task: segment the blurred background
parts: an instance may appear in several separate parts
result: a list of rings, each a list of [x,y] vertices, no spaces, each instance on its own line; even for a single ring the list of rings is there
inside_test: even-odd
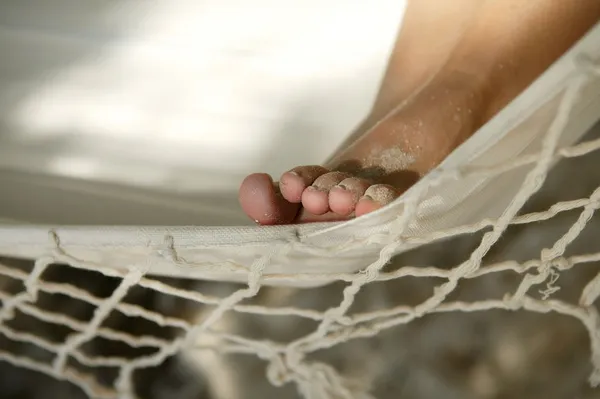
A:
[[[335,0],[325,1],[159,0],[148,2],[137,0],[7,0],[0,3],[0,181],[4,186],[0,209],[0,218],[49,223],[171,224],[224,225],[249,223],[237,205],[236,192],[245,174],[261,171],[275,175],[300,164],[321,163],[366,116],[376,93],[405,8],[404,0]]]

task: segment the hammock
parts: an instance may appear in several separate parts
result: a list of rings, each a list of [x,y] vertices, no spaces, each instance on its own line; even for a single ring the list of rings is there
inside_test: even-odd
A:
[[[517,216],[522,206],[541,186],[551,166],[562,158],[579,156],[600,148],[598,140],[576,144],[600,117],[600,28],[599,24],[533,84],[436,168],[388,207],[349,222],[266,227],[130,226],[63,226],[6,222],[0,226],[0,256],[37,260],[31,273],[23,274],[2,266],[0,273],[24,281],[25,290],[13,295],[4,294],[0,320],[10,319],[13,310],[28,305],[40,291],[55,290],[98,306],[89,324],[71,325],[77,331],[64,343],[45,343],[30,336],[9,335],[15,339],[30,342],[56,352],[56,359],[49,365],[0,352],[1,359],[76,383],[92,397],[128,397],[131,392],[131,377],[134,370],[157,364],[176,353],[242,301],[256,295],[262,285],[313,287],[341,280],[349,281],[340,304],[318,315],[294,309],[278,309],[320,321],[317,330],[282,349],[268,347],[264,342],[237,339],[236,344],[249,346],[248,352],[270,360],[268,379],[276,385],[293,379],[306,397],[324,397],[349,390],[325,365],[304,364],[302,354],[349,339],[374,335],[378,330],[354,328],[359,322],[345,315],[361,287],[378,279],[381,268],[396,254],[453,236],[488,229],[468,260],[439,277],[448,279],[436,289],[432,297],[399,318],[387,320],[389,325],[406,322],[436,309],[462,279],[479,271],[483,257],[510,224],[544,220],[566,209],[583,208],[581,215],[566,235],[550,249],[542,251],[539,268],[541,278],[549,277],[548,265],[561,257],[566,246],[582,231],[598,204],[600,190],[596,190],[589,199],[568,203],[558,203],[543,213]],[[131,361],[122,360],[115,391],[108,391],[65,365],[68,355],[92,367],[115,359],[87,359],[76,349],[96,334],[103,319],[122,300],[129,288],[137,284],[165,293],[182,296],[217,306],[201,324],[186,327],[186,339],[154,344],[160,349],[157,353]],[[524,295],[534,282],[528,278],[511,298],[471,304],[460,303],[447,310],[524,309],[536,312],[553,311],[575,317],[585,325],[591,337],[592,361],[595,369],[590,382],[600,384],[600,338],[597,333],[597,314],[588,309],[600,295],[600,280],[597,276],[584,288],[578,308],[558,301],[538,301]],[[39,278],[46,268],[55,262],[122,278],[120,285],[107,300],[100,300],[72,287],[49,286]],[[94,212],[85,208],[85,199],[101,196],[110,200],[111,192],[75,181],[52,181],[8,172],[0,175],[0,185],[6,192],[36,185],[49,195],[61,183],[82,204],[64,211]],[[147,275],[248,283],[231,295],[217,301],[156,282]],[[440,271],[409,268],[395,275],[431,276]],[[141,191],[118,188],[120,201],[128,194],[134,205]],[[103,329],[104,336],[130,343],[131,339]],[[169,324],[157,315],[137,309],[137,314]],[[38,195],[27,206],[44,205],[44,196]],[[267,310],[247,307],[243,310],[267,314]]]

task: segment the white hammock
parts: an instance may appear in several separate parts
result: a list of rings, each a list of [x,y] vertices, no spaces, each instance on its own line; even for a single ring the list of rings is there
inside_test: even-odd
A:
[[[269,227],[142,227],[4,225],[0,230],[0,253],[9,256],[37,259],[49,255],[84,260],[86,266],[111,274],[110,269],[122,270],[126,267],[141,267],[150,274],[225,281],[246,281],[254,265],[264,264],[261,274],[264,284],[289,284],[297,286],[314,286],[332,281],[328,275],[358,271],[379,258],[381,250],[389,246],[383,261],[395,254],[442,237],[471,231],[467,225],[501,217],[506,221],[538,187],[534,176],[557,159],[556,148],[574,144],[600,116],[600,86],[593,60],[600,56],[600,27],[596,27],[521,95],[454,152],[435,170],[420,181],[392,204],[375,213],[349,222]],[[411,210],[420,199],[416,218]]]
[[[23,281],[25,289],[15,295],[1,291],[0,332],[10,339],[42,347],[55,355],[51,365],[9,352],[0,352],[0,359],[75,383],[93,398],[133,398],[132,375],[137,370],[160,364],[168,357],[191,347],[200,333],[207,332],[230,309],[261,315],[293,315],[319,321],[316,330],[290,343],[279,345],[239,336],[221,335],[225,343],[232,343],[239,353],[254,354],[268,361],[267,376],[277,386],[293,380],[306,398],[363,397],[356,393],[328,365],[306,362],[306,355],[351,339],[369,337],[388,327],[406,323],[426,313],[499,309],[521,309],[543,313],[551,311],[574,317],[585,326],[590,336],[593,371],[590,382],[600,385],[600,341],[597,310],[592,306],[600,294],[600,274],[587,283],[576,306],[559,300],[542,301],[526,294],[528,289],[551,276],[550,263],[563,259],[564,248],[578,236],[598,206],[600,188],[586,199],[556,204],[546,212],[517,216],[524,203],[540,188],[552,164],[562,157],[579,156],[600,148],[599,140],[574,145],[600,117],[600,26],[594,28],[528,89],[398,200],[378,212],[344,223],[317,224],[270,227],[240,227],[84,226],[29,225],[6,222],[0,226],[0,256],[37,260],[30,274],[0,264],[0,275]],[[578,221],[549,249],[544,250],[533,266],[538,274],[526,274],[516,292],[503,299],[443,303],[462,278],[509,269],[506,265],[492,265],[480,270],[482,258],[498,240],[509,224],[545,220],[564,210],[582,208]],[[184,338],[150,342],[158,351],[135,359],[91,357],[82,352],[81,345],[98,335],[133,346],[143,344],[147,337],[133,337],[101,326],[105,318],[117,307],[128,316],[137,316],[168,325],[183,325]],[[65,212],[94,212],[85,206],[88,199],[104,198],[113,208],[120,204],[135,212],[136,206],[158,210],[139,190],[109,189],[99,185],[8,172],[0,174],[0,187],[7,192],[35,187],[38,193],[55,196],[57,186],[69,193]],[[357,316],[346,314],[361,287],[379,278],[408,276],[436,276],[444,279],[430,298],[413,307],[387,309]],[[401,268],[391,276],[378,276],[381,269],[394,254],[452,236],[481,230],[483,226],[491,227],[467,261],[448,271],[434,268]],[[239,303],[257,294],[262,285],[318,286],[339,280],[347,281],[340,304],[323,312],[296,308],[270,308]],[[199,324],[165,318],[156,312],[121,303],[130,288],[136,284],[164,293],[215,306]],[[51,263],[61,263],[123,278],[108,298],[99,298],[68,284],[50,284],[39,277]],[[50,342],[32,334],[17,334],[2,323],[12,318],[16,309],[27,309],[32,315],[51,323],[69,325],[74,332],[63,342]],[[36,294],[46,291],[79,299],[97,307],[91,320],[85,323],[35,308]],[[154,275],[249,283],[223,299],[172,287],[145,276]],[[106,387],[66,363],[72,356],[87,367],[118,366],[119,372],[115,387]],[[195,204],[187,198],[165,197],[159,200],[182,210],[180,217]],[[44,195],[28,199],[28,206],[44,206]],[[596,262],[598,254],[580,255],[578,262]]]

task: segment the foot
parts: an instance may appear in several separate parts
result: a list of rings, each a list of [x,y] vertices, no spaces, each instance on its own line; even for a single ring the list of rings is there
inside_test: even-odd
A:
[[[246,214],[260,224],[265,225],[330,221],[338,221],[369,213],[393,201],[401,193],[395,186],[383,184],[373,184],[373,181],[340,171],[335,171],[319,166],[301,166],[284,173],[278,183],[274,183],[270,175],[258,173],[248,176],[243,182],[240,189],[240,202]]]
[[[246,177],[240,188],[240,203],[249,217],[261,224],[280,224],[340,220],[363,215],[388,204],[422,176],[436,166],[452,151],[522,91],[591,28],[599,20],[600,2],[581,2],[586,5],[538,0],[527,2],[528,7],[520,7],[522,0],[478,2],[470,0],[444,8],[432,0],[431,4],[421,1],[408,3],[402,30],[384,81],[376,104],[393,104],[412,94],[399,87],[408,82],[418,88],[429,82],[405,103],[341,151],[328,165],[296,168],[283,174],[276,185],[268,175],[256,174]],[[378,115],[383,109],[373,109],[373,115]],[[539,29],[544,24],[554,29]]]
[[[391,114],[339,154],[327,166],[300,166],[282,174],[277,184],[269,175],[260,173],[249,175],[242,183],[239,192],[240,204],[247,215],[257,223],[265,225],[333,221],[339,221],[368,214],[392,202],[423,175],[436,166],[479,127],[483,110],[481,97],[463,77],[439,83],[431,83],[409,102]]]

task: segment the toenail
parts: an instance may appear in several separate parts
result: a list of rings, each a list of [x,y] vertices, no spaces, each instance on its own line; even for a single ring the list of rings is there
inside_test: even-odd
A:
[[[372,197],[368,195],[364,195],[360,200],[367,200],[375,202],[375,201]]]
[[[340,184],[339,184],[333,187],[336,189],[347,190],[349,189],[344,185]]]
[[[282,180],[281,178],[280,184],[286,185],[291,182],[289,180],[289,175],[296,177],[300,176],[295,172],[287,172],[282,175]],[[285,177],[287,176],[288,178]]]

